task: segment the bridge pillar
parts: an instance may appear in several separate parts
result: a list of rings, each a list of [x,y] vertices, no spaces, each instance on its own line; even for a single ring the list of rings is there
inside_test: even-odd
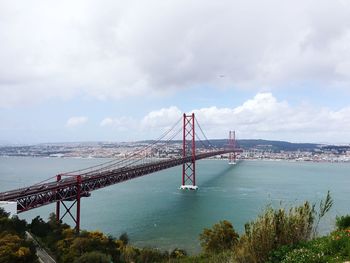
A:
[[[81,191],[81,176],[77,174],[76,179],[76,195],[75,199],[71,200],[72,199],[66,200],[64,200],[68,202],[70,201],[74,202],[68,207],[66,203],[62,200],[60,200],[56,201],[56,219],[58,222],[62,220],[67,214],[70,215],[70,216],[76,225],[75,229],[78,234],[80,231],[80,211]],[[60,214],[60,207],[61,203],[63,208],[65,208],[65,212],[61,217]],[[72,214],[71,209],[72,209],[75,204],[76,206],[76,211],[75,216]],[[57,182],[61,181],[61,177],[59,174],[57,177]]]
[[[80,209],[81,191],[81,177],[79,174],[77,177],[77,188],[76,211],[76,232],[79,233],[80,231]]]
[[[184,112],[183,117],[183,150],[182,152],[183,158],[189,158],[190,156],[190,161],[183,163],[182,172],[182,184],[180,189],[184,189],[197,190],[198,188],[196,185],[196,176],[195,178],[196,173],[195,160],[196,162],[195,149],[196,145],[195,144],[195,117],[194,113],[187,115]]]
[[[229,148],[231,149],[235,149],[236,147],[235,131],[229,131]],[[236,160],[237,156],[236,157],[236,152],[233,152],[229,153],[229,164],[236,164]]]
[[[56,201],[56,221],[59,222],[60,220],[60,201]],[[56,177],[56,181],[59,182],[61,179],[61,175],[57,175]],[[56,191],[56,195],[58,195],[58,191]]]

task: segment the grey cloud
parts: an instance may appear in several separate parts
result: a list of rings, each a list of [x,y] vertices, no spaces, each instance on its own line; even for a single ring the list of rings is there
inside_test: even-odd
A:
[[[116,99],[128,96],[148,95],[202,85],[248,88],[260,90],[262,86],[271,89],[306,82],[313,82],[322,87],[338,85],[346,86],[350,84],[350,54],[348,42],[350,37],[350,6],[348,1],[334,0],[280,1],[276,0],[220,1],[110,1],[64,1],[54,2],[42,1],[18,2],[1,0],[0,5],[0,83],[0,107],[9,107],[19,104],[36,102],[54,97],[66,99],[82,95],[102,99]]]

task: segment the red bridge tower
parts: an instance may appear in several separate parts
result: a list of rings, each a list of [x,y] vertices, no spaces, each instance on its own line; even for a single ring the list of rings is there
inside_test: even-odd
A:
[[[195,144],[195,117],[194,112],[190,115],[183,114],[183,158],[190,157],[190,161],[183,164],[182,175],[182,184],[180,188],[181,189],[197,190],[196,181],[195,174],[196,176],[196,168],[195,163],[196,159],[195,150],[196,145]]]
[[[235,149],[236,147],[235,131],[229,131],[229,148],[231,149]],[[235,151],[230,153],[229,154],[229,164],[236,164],[236,153]]]

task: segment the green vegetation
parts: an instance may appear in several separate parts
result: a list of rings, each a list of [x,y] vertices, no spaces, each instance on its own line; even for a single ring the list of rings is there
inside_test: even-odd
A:
[[[0,263],[11,262],[37,262],[34,244],[25,240],[25,230],[29,231],[36,236],[39,242],[61,263],[90,263],[131,262],[140,263],[146,262],[197,263],[289,263],[323,263],[342,262],[350,260],[350,215],[335,218],[337,229],[325,237],[316,237],[318,225],[320,221],[331,208],[333,203],[331,196],[328,191],[326,198],[317,205],[306,202],[302,205],[290,208],[279,208],[275,209],[269,206],[253,221],[246,224],[244,233],[239,236],[230,222],[225,220],[203,230],[199,237],[203,252],[195,256],[188,256],[185,250],[177,248],[170,252],[164,252],[151,248],[136,248],[130,244],[128,235],[124,233],[117,239],[97,231],[83,231],[78,234],[69,226],[60,222],[56,222],[54,214],[50,215],[49,220],[46,222],[39,217],[34,218],[29,226],[24,220],[19,220],[18,217],[8,218],[8,214],[0,209]]]
[[[94,251],[92,252],[85,253],[74,261],[76,263],[109,263],[112,261],[111,257],[99,252]]]
[[[0,263],[21,263],[38,262],[35,253],[35,248],[33,243],[25,240],[25,231],[27,227],[27,223],[23,220],[21,220],[16,216],[9,218],[9,214],[5,212],[1,207],[0,209]]]
[[[315,206],[307,202],[300,206],[291,208],[288,210],[281,208],[276,210],[269,206],[255,221],[245,225],[245,232],[240,239],[238,244],[235,249],[235,259],[239,262],[267,262],[269,255],[269,253],[284,245],[294,245],[311,239],[312,235],[316,233],[318,225],[321,219],[330,209],[333,203],[333,202],[328,191],[325,201],[320,201],[319,211],[315,210]]]
[[[316,238],[307,242],[302,242],[298,244],[291,246],[284,246],[274,251],[270,255],[270,259],[269,263],[275,263],[279,262],[286,263],[292,263],[296,262],[301,263],[311,263],[315,262],[320,263],[343,262],[350,259],[350,230],[337,230],[328,235],[328,236]]]
[[[339,230],[343,230],[349,228],[350,228],[350,215],[345,215],[347,216],[336,217],[336,225]]]
[[[201,245],[204,250],[205,254],[218,253],[227,250],[232,250],[238,241],[239,235],[235,231],[231,223],[225,220],[216,224],[210,229],[204,229],[203,233],[200,236]]]

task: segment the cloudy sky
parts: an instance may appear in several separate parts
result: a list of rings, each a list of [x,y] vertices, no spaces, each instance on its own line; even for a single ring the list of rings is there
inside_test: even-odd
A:
[[[118,1],[114,0],[38,1],[16,1],[0,0],[0,143],[27,143],[73,141],[124,141],[156,138],[184,112],[195,112],[209,138],[225,138],[229,129],[235,129],[239,138],[256,138],[286,140],[296,142],[321,142],[350,143],[350,0],[295,0],[291,1],[269,0],[223,0],[219,1],[199,0]]]

